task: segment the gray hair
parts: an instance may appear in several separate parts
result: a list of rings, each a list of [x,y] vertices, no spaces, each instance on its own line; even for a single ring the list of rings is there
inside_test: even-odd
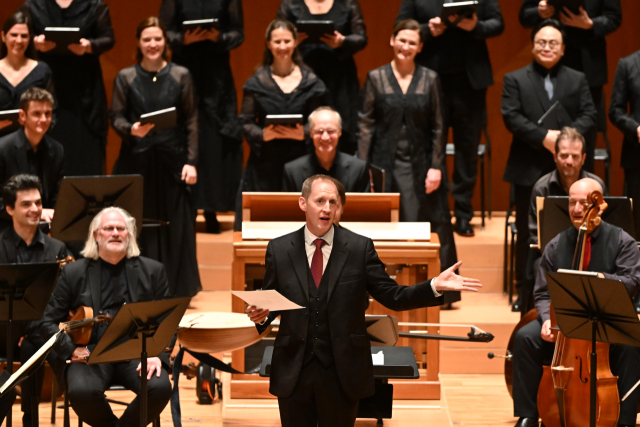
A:
[[[126,225],[128,240],[126,252],[126,258],[136,257],[140,255],[140,250],[137,244],[136,235],[137,234],[135,220],[128,212],[123,209],[116,207],[108,207],[101,210],[92,220],[90,224],[87,240],[81,253],[84,257],[96,260],[100,259],[99,258],[98,244],[95,238],[95,232],[99,230],[102,216],[110,212],[118,212],[124,217]]]
[[[321,106],[316,109],[309,115],[308,120],[310,129],[314,129],[314,119],[317,114],[323,111],[328,111],[334,113],[336,117],[338,120],[338,128],[342,130],[342,119],[339,113],[334,109],[328,106]]]

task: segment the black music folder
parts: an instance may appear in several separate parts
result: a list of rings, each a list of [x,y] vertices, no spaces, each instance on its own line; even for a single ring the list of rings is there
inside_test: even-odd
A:
[[[184,32],[189,30],[193,31],[198,29],[209,30],[213,28],[218,29],[219,27],[218,19],[212,19],[203,19],[183,21],[182,24]]]
[[[59,53],[71,53],[67,47],[71,44],[79,44],[81,37],[80,28],[76,27],[45,27],[44,32],[46,41],[52,41],[56,43],[56,47],[52,50]]]
[[[554,7],[557,14],[561,13],[565,7],[575,14],[580,14],[579,7],[585,8],[585,0],[547,0],[547,4]]]
[[[0,111],[0,121],[8,120],[12,122],[9,126],[1,129],[3,133],[9,133],[17,130],[20,126],[18,122],[19,114],[19,108],[14,110],[8,110]]]
[[[572,124],[572,120],[560,102],[561,101],[556,101],[540,118],[537,123],[539,127],[540,126],[548,130],[561,130],[565,126],[569,126]]]
[[[324,35],[333,35],[335,30],[334,22],[330,20],[298,20],[296,23],[296,28],[298,32],[307,34],[309,40],[313,42],[319,42],[321,37]]]
[[[445,3],[442,8],[441,19],[445,22],[449,22],[449,16],[458,15],[458,17],[453,23],[457,25],[461,20],[467,18],[471,18],[477,9],[478,1],[474,0],[470,1],[465,1],[450,3]]]
[[[156,111],[144,114],[140,116],[140,122],[142,125],[150,123],[154,124],[156,126],[151,131],[158,131],[170,129],[177,127],[177,111],[175,107],[165,109]]]
[[[282,114],[280,115],[267,115],[265,119],[265,126],[272,125],[283,125],[294,126],[297,124],[302,124],[303,120],[303,114]]]

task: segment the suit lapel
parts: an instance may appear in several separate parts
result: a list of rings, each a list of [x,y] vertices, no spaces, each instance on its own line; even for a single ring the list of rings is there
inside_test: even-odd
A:
[[[640,73],[640,52],[636,52],[633,57],[634,62],[636,69],[636,73]]]
[[[7,263],[17,263],[17,254],[16,250],[15,245],[11,240],[7,231],[3,235],[3,246],[5,250],[7,259]]]
[[[53,155],[47,143],[47,136],[45,135],[40,144],[38,149],[43,150],[44,148],[43,159],[43,175],[42,179],[43,199],[47,196],[47,202],[49,201],[48,198],[49,195],[47,190],[50,188],[49,185],[48,180],[51,173],[51,168],[53,161]]]
[[[14,159],[19,170],[29,170],[27,160],[26,150],[29,143],[24,133],[24,129],[20,129],[22,130],[18,134],[18,139],[16,140],[15,147]]]
[[[127,278],[127,285],[129,293],[129,297],[131,302],[137,302],[138,290],[138,279],[140,276],[139,259],[135,258],[131,258],[126,261],[125,265]]]
[[[341,273],[348,258],[350,251],[346,246],[347,242],[342,239],[341,231],[339,227],[334,226],[335,231],[334,236],[333,246],[327,268],[329,272],[328,293],[327,300],[330,300],[333,291],[337,283]]]
[[[564,98],[565,83],[564,85],[566,71],[565,68],[561,66],[558,70],[556,78],[556,83],[554,87],[554,93],[553,102],[559,100],[561,105]]]
[[[536,72],[531,64],[527,71],[527,75],[532,86],[532,90],[535,94],[540,102],[544,112],[545,112],[551,107],[551,102],[548,98],[547,92],[541,84],[542,79]]]
[[[91,291],[92,303],[94,309],[94,313],[101,309],[101,275],[100,260],[93,260],[89,262],[88,270],[89,286]]]
[[[308,260],[306,256],[304,237],[304,227],[293,235],[291,242],[291,246],[288,251],[289,256],[294,270],[298,279],[299,283],[302,288],[307,300],[309,299],[309,293],[307,280]]]

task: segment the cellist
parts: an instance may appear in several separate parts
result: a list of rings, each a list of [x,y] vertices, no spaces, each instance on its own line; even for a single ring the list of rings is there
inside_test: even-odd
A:
[[[537,394],[543,370],[543,364],[550,364],[554,350],[555,332],[550,329],[550,298],[546,281],[546,273],[556,271],[561,268],[570,269],[579,229],[584,220],[587,198],[594,191],[602,191],[601,184],[590,178],[584,178],[575,182],[569,189],[569,213],[573,226],[562,232],[548,243],[545,248],[537,274],[534,292],[535,305],[538,312],[538,318],[519,330],[516,335],[513,356],[513,387],[514,415],[519,418],[516,427],[525,427],[538,426]],[[618,280],[623,282],[631,298],[640,290],[640,254],[635,239],[621,229],[603,221],[587,239],[582,270],[602,272],[607,279]],[[640,378],[640,348],[613,344],[610,347],[610,363],[612,373],[618,377],[618,391],[622,397]],[[640,389],[636,389],[621,405],[618,426],[635,426]],[[588,408],[588,402],[584,405]]]

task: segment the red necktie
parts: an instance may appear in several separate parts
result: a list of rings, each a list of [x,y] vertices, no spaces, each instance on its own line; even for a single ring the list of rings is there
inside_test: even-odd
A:
[[[583,262],[583,271],[586,271],[588,267],[590,261],[591,253],[591,235],[587,236],[587,237],[584,249]]]
[[[322,277],[323,271],[323,256],[321,248],[326,242],[322,239],[317,239],[312,242],[315,244],[316,248],[312,258],[311,267],[311,271],[316,287],[318,288]]]

